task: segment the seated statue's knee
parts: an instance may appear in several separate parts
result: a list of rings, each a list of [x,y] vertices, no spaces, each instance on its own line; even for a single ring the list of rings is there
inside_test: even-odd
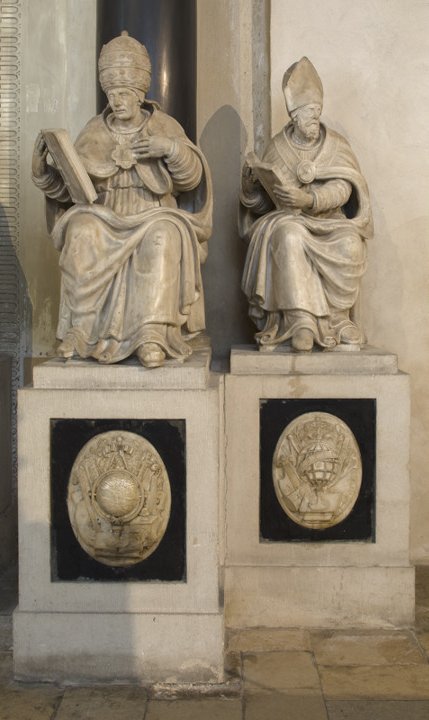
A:
[[[72,238],[74,243],[79,242],[87,243],[92,241],[97,235],[99,227],[99,220],[86,213],[84,214],[75,214],[69,221],[67,229],[67,237]]]
[[[351,234],[347,239],[344,244],[343,253],[346,259],[354,263],[358,263],[363,261],[364,257],[364,245],[359,235],[355,234]]]
[[[157,263],[162,261],[162,258],[168,257],[171,262],[179,261],[181,253],[181,239],[179,230],[174,223],[163,220],[159,220],[148,228],[145,234],[143,241],[137,250],[137,256],[138,264],[144,267],[150,266],[153,262]]]
[[[179,232],[176,226],[171,221],[161,220],[163,221],[158,221],[152,226],[148,232],[148,237],[153,244],[160,246],[164,244],[171,244],[179,239]]]
[[[292,252],[302,246],[303,238],[303,228],[295,223],[291,222],[287,222],[280,225],[275,229],[271,237],[271,242],[272,250],[275,254]]]

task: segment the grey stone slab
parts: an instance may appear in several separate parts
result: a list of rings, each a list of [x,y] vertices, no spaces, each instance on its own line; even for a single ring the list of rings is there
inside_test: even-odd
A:
[[[397,701],[391,700],[383,701],[361,700],[356,700],[352,701],[327,701],[327,707],[329,720],[428,720],[429,716],[429,702],[425,701]]]
[[[83,687],[66,689],[55,720],[143,720],[146,711],[147,695],[143,688],[131,686],[112,686],[106,687],[87,688]]]
[[[231,374],[235,375],[310,374],[395,374],[398,370],[397,355],[369,346],[353,350],[353,346],[341,346],[335,351],[317,350],[307,353],[298,353],[291,350],[289,346],[281,346],[272,351],[260,351],[254,346],[232,347],[231,356]]]
[[[0,720],[53,720],[55,711],[60,701],[62,690],[51,686],[29,687],[13,687],[0,685]],[[84,716],[80,716],[83,720]]]
[[[148,710],[145,720],[242,720],[242,707],[240,699],[215,698],[206,698],[202,699],[180,700],[164,701],[166,700],[150,700]]]
[[[182,363],[176,360],[167,360],[163,367],[150,369],[144,368],[134,357],[120,363],[109,365],[103,365],[94,360],[65,359],[57,358],[33,367],[33,388],[58,389],[163,389],[203,389],[208,386],[211,351],[207,349],[198,349],[187,361]]]
[[[289,651],[297,650],[300,651],[306,651],[311,650],[309,635],[308,631],[300,629],[268,628],[247,628],[235,631],[231,630],[228,634],[228,649],[232,651],[251,652],[264,652],[280,650]]]
[[[345,665],[349,666],[390,665],[400,665],[423,664],[427,661],[412,632],[403,631],[399,632],[378,631],[369,632],[357,632],[320,631],[311,633],[312,645],[317,664],[324,665],[340,666]]]
[[[402,665],[392,666],[384,665],[360,667],[333,667],[319,666],[322,688],[325,697],[332,699],[368,699],[391,700],[429,700],[429,664],[418,664],[416,665]]]
[[[325,704],[323,698],[320,694],[312,695],[281,693],[275,693],[268,695],[251,695],[245,698],[245,711],[244,716],[245,720],[328,720]]]
[[[258,694],[263,692],[292,690],[297,691],[301,690],[316,691],[320,690],[319,676],[311,654],[307,652],[291,651],[293,652],[275,652],[244,655],[243,669],[246,692]]]

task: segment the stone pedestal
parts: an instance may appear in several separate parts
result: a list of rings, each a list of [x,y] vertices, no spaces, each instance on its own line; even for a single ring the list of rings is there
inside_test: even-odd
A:
[[[12,357],[2,353],[0,357],[0,490],[0,572],[16,561],[16,543],[17,539],[16,522],[16,505],[14,501],[13,484],[12,441]]]
[[[219,602],[219,513],[220,411],[223,388],[222,379],[208,374],[209,353],[201,352],[184,368],[169,362],[164,371],[150,371],[131,363],[103,368],[93,362],[52,361],[35,369],[34,385],[19,392],[19,526],[20,584],[19,605],[14,616],[14,657],[16,678],[44,680],[133,680],[141,682],[219,682],[223,676],[223,617]],[[68,518],[65,480],[71,463],[84,439],[115,428],[148,437],[168,468],[172,499],[170,523],[157,549],[146,560],[124,570],[105,566],[86,555],[72,532]],[[175,448],[165,436],[163,428],[180,443]]]
[[[396,357],[370,348],[356,352],[284,353],[262,353],[252,349],[238,348],[231,355],[231,375],[226,378],[227,496],[227,552],[225,574],[225,623],[231,627],[262,626],[338,627],[403,626],[414,623],[414,570],[409,561],[409,376],[397,371]],[[360,495],[349,515],[335,526],[324,530],[303,528],[292,520],[280,506],[272,487],[274,449],[287,423],[305,412],[327,412],[345,420],[359,442],[363,469]]]

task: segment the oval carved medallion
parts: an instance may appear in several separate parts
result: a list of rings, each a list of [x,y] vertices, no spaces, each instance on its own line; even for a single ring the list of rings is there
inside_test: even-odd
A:
[[[155,448],[144,438],[131,432],[111,431],[96,436],[84,445],[73,464],[68,487],[68,511],[74,533],[82,548],[93,558],[106,565],[124,567],[140,562],[152,554],[163,538],[170,517],[171,501],[170,483],[164,463]]]
[[[272,468],[274,485],[277,498],[285,513],[295,522],[303,527],[322,530],[336,525],[349,515],[358,497],[362,478],[362,467],[360,451],[355,438],[349,427],[340,419],[332,414],[321,412],[312,412],[301,415],[294,420],[283,430],[275,449]]]

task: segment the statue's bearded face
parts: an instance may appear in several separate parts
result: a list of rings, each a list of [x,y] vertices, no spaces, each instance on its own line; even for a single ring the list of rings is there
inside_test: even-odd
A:
[[[316,103],[302,106],[292,111],[291,118],[296,130],[306,139],[310,141],[318,139],[320,132],[320,125],[321,105]]]
[[[118,87],[110,89],[107,93],[108,101],[114,115],[119,121],[129,121],[135,119],[140,112],[140,105],[141,101],[135,91],[126,87]]]

